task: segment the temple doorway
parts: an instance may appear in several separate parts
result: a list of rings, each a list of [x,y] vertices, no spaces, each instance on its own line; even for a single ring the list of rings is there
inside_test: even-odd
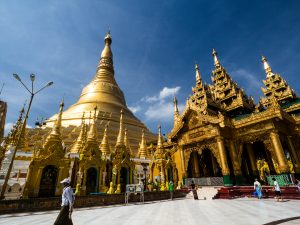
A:
[[[196,153],[195,151],[191,153],[190,158],[188,164],[188,170],[187,172],[188,178],[212,177],[222,177],[222,171],[215,157],[212,153],[208,148],[204,148],[200,156],[197,151]]]
[[[241,167],[243,178],[243,183],[248,184],[252,184],[255,178],[257,178],[261,180],[261,182],[265,182],[267,181],[263,178],[266,176],[270,174],[277,174],[274,166],[274,162],[275,162],[271,155],[270,151],[267,150],[263,142],[261,141],[254,141],[256,142],[248,143],[244,143],[243,147],[243,151],[241,157]]]
[[[130,182],[130,169],[127,167],[121,167],[120,174],[120,178],[121,192],[125,192],[126,188],[126,184],[129,184]]]
[[[97,168],[91,167],[87,170],[86,185],[86,192],[87,196],[88,194],[97,192],[98,177],[98,173],[96,169]]]
[[[43,170],[40,183],[39,193],[39,197],[51,197],[55,196],[55,192],[58,174],[58,168],[52,165],[47,165]]]

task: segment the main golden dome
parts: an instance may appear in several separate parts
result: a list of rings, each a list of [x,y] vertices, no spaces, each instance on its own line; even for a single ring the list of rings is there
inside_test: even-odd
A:
[[[141,140],[142,130],[144,128],[146,139],[149,141],[156,140],[156,135],[152,134],[146,126],[138,119],[134,115],[127,106],[123,92],[119,87],[114,77],[113,55],[111,49],[112,39],[109,31],[104,40],[105,44],[101,54],[100,60],[98,64],[94,78],[86,87],[84,87],[78,101],[63,112],[62,119],[62,127],[74,126],[78,127],[78,133],[81,122],[83,113],[85,113],[86,119],[87,121],[90,112],[93,112],[95,107],[97,107],[97,121],[96,121],[99,138],[102,138],[106,123],[109,124],[108,131],[108,137],[111,145],[115,145],[118,132],[120,119],[120,112],[122,109],[124,113],[123,117],[124,125],[128,131],[129,142],[134,152],[136,152],[138,147],[139,141]],[[47,127],[51,127],[56,119],[57,113],[47,121]]]

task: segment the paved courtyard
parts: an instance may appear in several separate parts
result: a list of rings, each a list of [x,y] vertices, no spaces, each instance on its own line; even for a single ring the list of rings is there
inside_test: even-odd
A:
[[[244,198],[235,200],[200,200],[196,201],[192,199],[183,199],[171,201],[148,202],[144,204],[137,204],[100,207],[76,209],[73,214],[73,221],[74,225],[165,225],[179,224],[186,225],[210,225],[208,224],[220,225],[281,224],[300,224],[300,201],[293,200],[282,202],[277,202],[272,199],[260,200]],[[31,213],[24,213],[0,215],[0,224],[19,225],[42,225],[53,224],[58,213],[57,209],[56,211],[39,212]]]

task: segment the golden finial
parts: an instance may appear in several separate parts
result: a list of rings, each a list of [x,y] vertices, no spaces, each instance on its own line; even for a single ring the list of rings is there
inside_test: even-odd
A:
[[[127,136],[127,130],[128,132],[127,128],[125,128],[124,137],[124,143],[126,147],[129,154],[132,155],[130,145],[129,140]]]
[[[267,61],[267,60],[263,55],[262,57],[262,61],[264,68],[267,78],[275,75],[273,74],[275,73],[273,73],[271,68]]]
[[[106,44],[111,45],[112,42],[110,29],[109,29],[104,39],[105,43]]]
[[[196,62],[195,66],[196,74],[196,81],[198,84],[201,80],[201,77],[198,64]]]
[[[162,126],[158,125],[158,138],[157,147],[162,147],[163,145],[163,140],[161,132],[161,127]]]
[[[62,100],[62,102],[60,104],[60,109],[56,120],[53,127],[51,134],[58,135],[60,136],[61,134],[61,130],[62,116],[64,104],[64,100]]]
[[[105,128],[102,140],[100,146],[100,151],[103,153],[101,154],[108,155],[110,154],[109,144],[108,143],[108,138],[107,134],[108,124],[107,125],[106,123]]]
[[[96,140],[97,136],[96,122],[97,106],[94,109],[94,111],[93,120],[90,126],[89,133],[88,131],[87,139],[94,140],[92,141]]]
[[[81,126],[80,132],[78,137],[76,141],[70,150],[71,153],[80,153],[82,150],[84,146],[86,139],[86,126],[84,118],[85,114],[85,112],[83,112]]]
[[[148,154],[147,153],[147,147],[145,139],[144,129],[142,129],[142,136],[139,148],[138,157],[141,158],[147,158]]]
[[[217,57],[217,53],[214,48],[212,53],[214,60],[214,65],[217,67],[221,66],[220,65],[220,63]]]
[[[115,144],[119,145],[123,145],[124,143],[124,138],[123,123],[123,113],[124,115],[123,109],[121,109],[120,114],[120,125],[119,132],[117,140],[117,143]]]

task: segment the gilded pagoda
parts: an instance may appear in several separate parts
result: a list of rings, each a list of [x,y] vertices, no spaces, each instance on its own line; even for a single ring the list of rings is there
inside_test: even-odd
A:
[[[256,105],[253,98],[246,95],[244,91],[230,76],[218,59],[217,52],[213,49],[214,69],[212,73],[212,85],[207,85],[203,83],[198,64],[195,67],[196,83],[192,90],[192,94],[187,100],[185,108],[180,115],[178,111],[176,98],[174,98],[174,125],[172,130],[168,135],[168,143],[165,144],[172,153],[178,172],[178,178],[181,182],[186,178],[212,178],[223,177],[224,185],[238,185],[250,183],[255,178],[259,178],[266,183],[266,176],[272,174],[294,174],[299,177],[300,169],[300,100],[294,91],[280,75],[273,72],[265,57],[261,57],[267,78],[263,82],[264,86],[262,90],[264,95]]]
[[[15,145],[15,141],[21,134],[21,140],[15,161],[21,162],[25,167],[23,177],[25,184],[23,188],[23,198],[54,196],[59,195],[61,188],[59,181],[67,177],[71,177],[71,186],[76,189],[76,195],[87,195],[92,193],[105,192],[110,194],[124,192],[126,184],[137,182],[137,170],[134,158],[144,157],[144,161],[150,157],[145,140],[156,141],[156,135],[151,133],[147,127],[133,115],[126,105],[125,98],[114,77],[113,55],[111,49],[112,39],[109,31],[104,39],[104,47],[93,80],[83,90],[77,103],[64,110],[64,102],[61,103],[59,113],[47,120],[45,125],[21,132],[20,128],[22,123],[24,110],[22,110],[16,124],[5,140],[6,162],[9,158],[10,153],[7,149]],[[10,177],[14,178],[16,172],[14,168]],[[1,150],[1,158],[5,152]],[[137,155],[141,150],[143,155]],[[143,144],[139,145],[142,137]]]

